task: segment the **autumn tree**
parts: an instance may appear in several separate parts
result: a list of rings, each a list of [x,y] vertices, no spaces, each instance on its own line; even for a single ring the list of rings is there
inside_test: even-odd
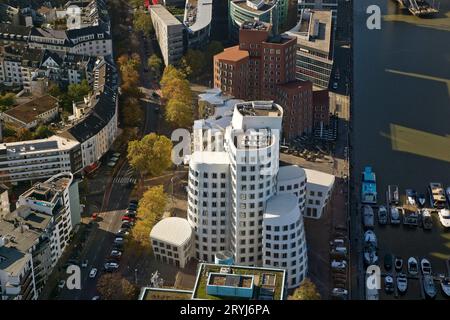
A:
[[[192,105],[182,101],[175,97],[168,101],[165,112],[165,117],[167,121],[177,126],[186,128],[191,127],[193,120],[193,114]]]
[[[144,174],[147,173],[153,176],[160,175],[162,172],[170,167],[172,163],[171,158],[172,142],[167,137],[153,133],[144,136],[141,140],[134,140],[129,142],[128,149],[128,153],[127,157],[132,167]]]
[[[0,95],[0,108],[2,111],[6,111],[7,109],[15,104],[15,94],[13,93],[7,93],[3,95]]]
[[[138,99],[131,97],[126,100],[123,104],[122,109],[123,119],[125,126],[134,127],[139,126],[141,123],[144,116],[143,110],[141,108]]]
[[[309,278],[306,278],[303,282],[300,287],[295,290],[292,296],[293,301],[294,300],[320,300],[321,298],[316,286]]]
[[[137,298],[138,289],[119,273],[105,273],[99,277],[97,284],[97,290],[100,294],[101,298],[105,300],[133,300]]]
[[[147,64],[150,69],[151,70],[155,73],[157,77],[161,76],[162,66],[163,68],[163,63],[161,58],[155,54],[152,54],[148,59]]]
[[[153,26],[150,14],[147,11],[143,10],[138,10],[134,12],[133,19],[133,25],[135,30],[143,32],[145,35],[149,35],[154,32]]]
[[[29,129],[25,128],[20,128],[19,130],[18,128],[16,135],[18,140],[21,141],[31,140],[33,138],[32,134]]]

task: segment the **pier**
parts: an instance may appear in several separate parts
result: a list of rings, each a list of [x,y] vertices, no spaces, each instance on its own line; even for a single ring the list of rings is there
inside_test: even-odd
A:
[[[439,13],[439,2],[437,5],[434,0],[395,0],[398,4],[401,10],[402,9],[407,9],[409,12],[415,16],[423,17],[424,16],[431,16],[436,14]],[[432,5],[429,1],[433,1]]]

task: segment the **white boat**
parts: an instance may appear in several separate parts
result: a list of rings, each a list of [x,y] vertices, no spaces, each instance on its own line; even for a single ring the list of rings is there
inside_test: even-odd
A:
[[[433,224],[432,217],[429,210],[425,209],[424,209],[420,212],[422,212],[422,221],[423,227],[425,230],[429,230],[432,229]]]
[[[406,275],[403,273],[399,273],[397,276],[397,288],[399,292],[400,293],[402,294],[406,292],[407,290],[408,285],[408,281]]]
[[[371,245],[375,247],[377,247],[377,238],[375,234],[372,230],[367,230],[364,235],[364,240],[367,245]]]
[[[434,283],[433,277],[430,275],[424,275],[423,280],[423,288],[426,295],[427,296],[430,298],[434,298],[436,296],[437,292],[436,287]]]
[[[431,263],[425,258],[424,257],[421,261],[421,270],[423,275],[431,275],[432,271]]]
[[[400,224],[401,220],[400,214],[398,208],[396,207],[390,207],[390,214],[391,224]]]
[[[441,223],[444,228],[450,228],[450,210],[446,209],[440,209],[438,213],[439,219]]]
[[[418,271],[418,264],[417,260],[414,257],[410,257],[408,260],[408,273],[412,275],[417,275]]]
[[[364,253],[363,251],[364,259],[365,263],[368,265],[372,265],[377,263],[378,261],[378,256],[376,251],[376,247],[375,247],[371,245],[366,245],[364,248]]]
[[[450,277],[445,277],[447,278],[441,279],[441,288],[443,292],[446,297],[450,297]]]
[[[389,294],[390,293],[394,292],[394,281],[393,277],[389,274],[387,274],[384,280],[385,284],[385,292]]]
[[[374,213],[372,207],[368,205],[364,205],[363,208],[363,223],[365,228],[370,228],[374,227]]]
[[[378,221],[380,225],[384,225],[387,224],[388,220],[388,215],[387,210],[385,206],[380,206],[378,209]]]

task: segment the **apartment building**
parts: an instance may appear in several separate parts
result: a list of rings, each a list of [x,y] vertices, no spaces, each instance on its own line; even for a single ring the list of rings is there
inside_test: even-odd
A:
[[[332,12],[333,19],[335,19],[337,15],[338,5],[338,0],[297,0],[298,2],[298,12],[300,15],[303,9],[320,10],[328,10]]]
[[[198,0],[192,1],[186,0],[185,10],[183,22],[186,28],[187,36],[188,48],[204,48],[209,41],[211,32],[211,27],[213,7],[213,0]]]
[[[286,33],[290,36],[297,38],[296,78],[300,80],[307,80],[313,82],[314,86],[323,89],[327,89],[330,79],[334,56],[334,35],[332,15],[331,11],[317,10],[305,10],[301,11],[298,24]]]
[[[306,192],[306,210],[304,216],[309,218],[320,219],[328,204],[331,197],[335,180],[335,176],[325,173],[309,169],[305,169],[307,179]]]
[[[62,173],[34,186],[19,197],[16,211],[5,214],[0,222],[0,274],[1,296],[2,300],[14,299],[19,300],[37,299],[55,265],[69,242],[74,222],[73,218],[79,219],[79,202],[74,203],[71,199],[78,199],[78,188],[71,173]]]
[[[158,4],[149,6],[149,9],[157,40],[159,44],[165,65],[174,65],[178,63],[182,56],[184,51],[184,25],[169,12],[164,6]]]

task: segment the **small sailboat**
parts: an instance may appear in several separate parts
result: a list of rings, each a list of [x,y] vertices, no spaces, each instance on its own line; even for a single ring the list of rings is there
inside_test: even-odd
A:
[[[406,275],[403,273],[399,273],[397,276],[397,288],[399,292],[399,293],[404,294],[407,290],[408,285],[408,281]]]
[[[447,278],[441,279],[441,283],[440,283],[442,291],[446,297],[450,297],[450,277],[445,277]]]
[[[423,285],[424,291],[427,297],[434,299],[436,295],[437,294],[437,290],[432,276],[427,274],[423,278]]]
[[[386,225],[388,221],[388,215],[387,210],[385,206],[380,206],[378,209],[378,221],[380,225]]]
[[[408,263],[407,270],[408,268],[408,273],[412,275],[417,275],[418,271],[418,264],[417,260],[413,257],[409,257],[411,258],[408,258]]]

